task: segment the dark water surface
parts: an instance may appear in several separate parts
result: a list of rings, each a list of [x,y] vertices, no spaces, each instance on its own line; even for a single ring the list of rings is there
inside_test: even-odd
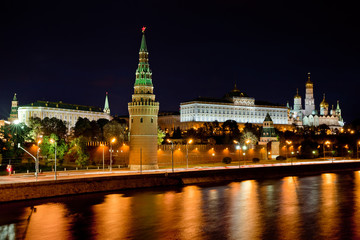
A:
[[[220,239],[360,239],[360,171],[337,174],[326,174],[304,177],[288,177],[270,180],[250,180],[214,186],[188,186],[180,188],[140,190],[92,194],[5,204],[0,204],[0,239]]]

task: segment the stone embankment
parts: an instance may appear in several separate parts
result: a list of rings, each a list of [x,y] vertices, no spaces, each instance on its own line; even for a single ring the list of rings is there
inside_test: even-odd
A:
[[[53,181],[44,181],[24,183],[0,184],[0,202],[5,202],[61,196],[88,193],[129,189],[186,185],[191,184],[216,183],[252,179],[277,178],[288,176],[295,176],[314,175],[328,172],[351,171],[360,169],[360,162],[343,162],[343,163],[284,166],[261,167],[245,168],[238,168],[211,170],[191,171],[171,173],[163,173],[110,176],[82,178],[80,179],[68,179]]]

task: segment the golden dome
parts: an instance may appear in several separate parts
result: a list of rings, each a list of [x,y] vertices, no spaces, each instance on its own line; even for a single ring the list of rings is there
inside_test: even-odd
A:
[[[301,97],[298,93],[298,88],[297,90],[297,94],[293,97],[296,99],[301,99]]]
[[[325,94],[324,94],[322,102],[320,104],[320,108],[328,108],[329,106],[330,105],[326,102],[325,98]]]
[[[312,87],[313,85],[313,83],[310,78],[310,72],[308,72],[308,79],[306,83],[306,87]]]

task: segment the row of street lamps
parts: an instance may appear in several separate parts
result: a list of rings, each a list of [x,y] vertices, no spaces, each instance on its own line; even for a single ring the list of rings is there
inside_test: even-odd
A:
[[[32,157],[34,158],[35,162],[35,174],[36,180],[37,182],[39,171],[39,158],[40,146],[39,146],[42,141],[40,138],[37,143],[38,148],[37,151],[37,155],[36,157],[29,152],[25,149],[20,146],[20,143],[18,143],[18,148],[22,149],[24,151]],[[54,156],[55,154],[54,161],[54,180],[57,180],[57,143],[54,139],[50,139],[49,142],[52,144],[54,144],[55,151]],[[112,170],[112,156],[113,148],[112,150],[113,145],[116,141],[116,138],[112,138],[110,142],[110,166],[109,168],[111,172]],[[105,145],[101,145],[103,146],[103,170],[105,170],[104,157],[104,149]]]

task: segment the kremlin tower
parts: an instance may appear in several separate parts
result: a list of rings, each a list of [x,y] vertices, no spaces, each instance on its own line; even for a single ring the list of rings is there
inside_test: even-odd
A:
[[[132,102],[128,103],[129,117],[130,143],[129,166],[130,170],[137,170],[158,169],[157,158],[157,142],[158,120],[159,103],[155,101],[155,95],[153,94],[152,73],[149,67],[148,52],[145,37],[145,26],[142,29],[142,37],[139,55],[139,63],[136,72],[136,78],[134,86],[134,93],[132,96]]]
[[[313,114],[314,114],[315,108],[315,106],[313,94],[313,83],[310,79],[310,72],[308,72],[308,79],[306,83],[306,87],[305,104],[305,116],[307,116]]]
[[[103,112],[109,114],[110,116],[110,110],[108,98],[108,92],[106,92],[106,96],[105,101]]]

